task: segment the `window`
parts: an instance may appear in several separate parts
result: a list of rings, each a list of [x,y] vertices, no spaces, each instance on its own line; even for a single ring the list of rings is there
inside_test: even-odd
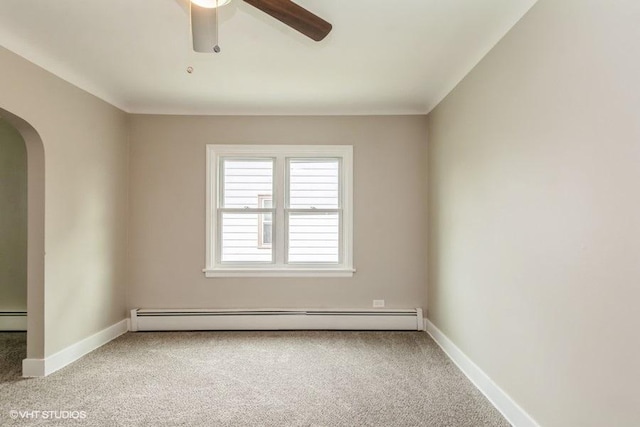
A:
[[[204,271],[207,277],[242,276],[326,276],[347,277],[353,275],[352,256],[352,146],[213,145],[207,145],[207,265]]]

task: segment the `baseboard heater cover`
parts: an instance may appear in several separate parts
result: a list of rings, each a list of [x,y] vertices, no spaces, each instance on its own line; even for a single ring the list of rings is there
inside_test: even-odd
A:
[[[0,331],[27,331],[27,312],[21,311],[0,311]]]
[[[384,309],[362,310],[324,309],[184,309],[131,309],[131,331],[220,330],[423,330],[422,308],[412,309]]]

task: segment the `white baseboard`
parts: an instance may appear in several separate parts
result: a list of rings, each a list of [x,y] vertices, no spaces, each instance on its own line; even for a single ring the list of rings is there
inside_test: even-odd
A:
[[[127,332],[129,324],[127,318],[96,333],[44,359],[23,359],[23,377],[44,377],[68,365],[94,350],[123,334]]]
[[[0,331],[27,331],[27,312],[0,312]]]
[[[449,357],[468,378],[485,396],[502,415],[515,427],[539,427],[538,423],[523,409],[480,368],[467,356],[443,333],[432,323],[427,319],[425,319],[425,329],[427,332]]]

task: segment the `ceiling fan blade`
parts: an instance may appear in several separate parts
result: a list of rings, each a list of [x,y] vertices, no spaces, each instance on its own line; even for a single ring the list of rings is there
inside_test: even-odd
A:
[[[326,37],[332,29],[332,25],[321,18],[289,0],[244,0],[244,1],[310,38],[316,41],[320,41]]]
[[[204,8],[191,3],[190,9],[191,21],[191,26],[193,49],[195,52],[210,53],[214,51],[214,47],[217,43],[216,26],[216,16],[217,10],[214,8]]]

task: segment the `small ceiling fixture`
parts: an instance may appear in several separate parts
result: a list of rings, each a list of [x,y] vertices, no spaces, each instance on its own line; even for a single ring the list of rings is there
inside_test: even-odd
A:
[[[315,41],[320,41],[328,35],[332,28],[331,24],[307,10],[289,0],[244,0],[244,1]],[[191,26],[193,47],[194,51],[203,53],[220,52],[218,44],[218,8],[227,4],[232,0],[191,0]]]

